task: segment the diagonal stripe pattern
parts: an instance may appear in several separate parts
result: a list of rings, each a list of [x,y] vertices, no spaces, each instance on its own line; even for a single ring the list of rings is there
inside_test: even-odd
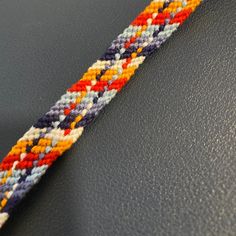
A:
[[[4,158],[0,165],[0,227],[4,224],[12,210],[31,188],[39,181],[41,177],[57,158],[60,156],[76,142],[83,132],[84,128],[92,122],[103,108],[122,89],[145,59],[159,48],[171,35],[190,15],[203,0],[153,0],[138,16],[111,44],[104,54],[90,67],[80,80],[71,86],[55,105],[36,122],[17,142],[10,151]]]

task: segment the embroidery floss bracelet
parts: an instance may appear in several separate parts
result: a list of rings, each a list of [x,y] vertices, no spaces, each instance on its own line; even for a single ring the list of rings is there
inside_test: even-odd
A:
[[[124,86],[134,74],[137,68],[144,62],[145,58],[149,56],[161,46],[171,35],[190,15],[203,0],[153,0],[124,31],[112,43],[103,56],[92,65],[79,81],[72,85],[55,105],[45,114],[20,138],[0,164],[0,227],[4,224],[12,210],[31,188],[39,181],[41,177],[52,164],[52,163],[75,143],[81,135],[85,127],[92,122],[99,113]]]

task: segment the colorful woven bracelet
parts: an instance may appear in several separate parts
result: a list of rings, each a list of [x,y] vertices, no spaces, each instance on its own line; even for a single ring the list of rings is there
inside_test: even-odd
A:
[[[203,0],[154,0],[145,9],[131,24],[128,28],[114,40],[103,56],[92,65],[79,81],[72,85],[56,104],[44,115],[20,138],[0,164],[0,227],[4,224],[12,210],[31,188],[39,181],[41,177],[55,160],[71,147],[81,135],[85,127],[93,121],[105,105],[107,105],[129,80],[134,74],[136,70],[143,61],[163,44],[177,28],[183,23]]]

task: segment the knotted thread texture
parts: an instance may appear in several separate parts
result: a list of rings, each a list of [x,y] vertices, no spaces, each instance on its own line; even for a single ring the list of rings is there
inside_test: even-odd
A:
[[[123,33],[118,36],[100,59],[95,62],[82,77],[81,79],[71,86],[55,105],[45,114],[20,138],[0,164],[0,227],[4,224],[12,210],[31,188],[39,181],[41,177],[52,164],[52,163],[75,143],[81,135],[85,127],[93,121],[106,104],[107,105],[130,79],[134,74],[137,68],[143,63],[145,59],[160,47],[171,35],[189,16],[196,8],[200,4],[202,0],[154,0],[138,16]]]

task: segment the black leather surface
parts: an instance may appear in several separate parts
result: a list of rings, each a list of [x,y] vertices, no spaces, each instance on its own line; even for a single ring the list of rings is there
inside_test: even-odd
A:
[[[88,127],[80,140],[71,150],[61,157],[19,206],[0,233],[1,236],[21,236],[104,235],[236,235],[236,105],[235,51],[236,45],[235,33],[236,31],[235,0],[218,1],[208,0],[159,51],[149,58],[126,87],[109,105],[94,123]],[[105,50],[110,43],[135,17],[149,2],[148,0],[102,0],[98,1],[86,0],[13,0],[9,1],[3,0],[0,4],[0,106],[1,111],[0,130],[0,153],[2,158],[19,137],[63,94],[67,87],[74,83]]]

